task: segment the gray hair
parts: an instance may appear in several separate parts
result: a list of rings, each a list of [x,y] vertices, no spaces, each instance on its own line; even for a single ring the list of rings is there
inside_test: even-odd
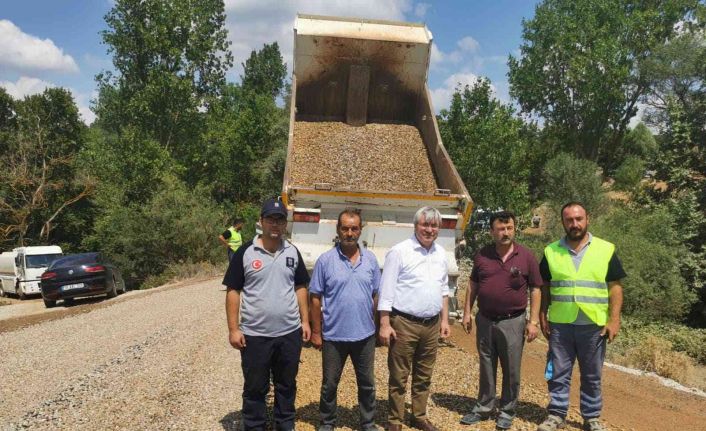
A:
[[[414,225],[417,226],[422,219],[422,216],[426,222],[434,222],[439,225],[441,225],[442,219],[441,213],[436,209],[432,207],[426,206],[421,208],[415,213],[414,218]]]

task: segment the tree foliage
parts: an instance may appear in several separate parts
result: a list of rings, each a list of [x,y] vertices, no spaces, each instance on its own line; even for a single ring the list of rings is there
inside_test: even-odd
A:
[[[214,237],[226,223],[226,217],[222,210],[209,197],[207,191],[200,188],[193,190],[180,180],[171,175],[165,175],[160,181],[160,187],[145,204],[115,205],[108,205],[96,221],[94,234],[86,238],[85,243],[86,248],[101,250],[109,256],[123,272],[124,277],[130,285],[135,286],[151,275],[158,275],[170,264],[190,262],[194,263],[203,261],[216,262],[222,260],[224,256],[222,250],[214,244]]]
[[[78,110],[70,93],[65,89],[51,88],[40,93],[15,102],[2,91],[0,101],[5,107],[0,132],[5,139],[6,150],[0,155],[0,242],[7,242],[19,245],[45,243],[55,239],[52,235],[53,229],[60,223],[68,208],[93,192],[94,182],[90,177],[79,175],[76,168],[76,157],[83,144],[85,127],[79,118]]]
[[[439,123],[442,139],[463,181],[479,207],[494,209],[501,208],[510,209],[523,214],[528,208],[528,184],[529,170],[526,160],[528,149],[527,139],[523,135],[523,121],[515,116],[512,107],[501,103],[492,93],[490,82],[484,78],[473,85],[457,89],[453,96],[450,108],[441,112]]]
[[[99,97],[95,107],[98,124],[110,132],[120,134],[125,127],[132,127],[158,143],[188,169],[194,156],[198,153],[198,147],[194,144],[202,129],[200,110],[207,108],[212,99],[219,95],[225,83],[225,73],[232,65],[222,0],[186,1],[164,0],[117,0],[105,19],[109,29],[102,32],[103,41],[112,55],[115,74],[107,72],[98,76]]]
[[[630,119],[636,114],[638,101],[648,92],[650,81],[640,73],[640,64],[659,46],[674,33],[675,24],[686,17],[696,6],[697,0],[675,0],[667,2],[637,2],[625,0],[545,0],[536,7],[534,18],[523,22],[523,40],[519,58],[509,57],[511,95],[516,98],[524,112],[539,115],[552,125],[565,149],[580,157],[598,162],[602,150],[620,144]]]
[[[596,213],[601,211],[604,198],[601,184],[600,169],[596,163],[583,159],[577,158],[567,153],[561,153],[548,161],[542,173],[543,180],[541,189],[543,197],[559,207],[568,202],[573,201],[581,201],[590,213]]]
[[[242,88],[247,92],[252,92],[262,95],[270,95],[273,99],[282,94],[287,70],[280,52],[277,42],[270,44],[266,44],[258,51],[253,50],[249,57],[243,65],[244,73],[241,77],[242,83]]]

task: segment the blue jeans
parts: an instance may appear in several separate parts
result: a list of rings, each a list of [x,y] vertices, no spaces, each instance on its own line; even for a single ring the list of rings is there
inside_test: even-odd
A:
[[[602,375],[602,369],[606,351],[606,339],[599,334],[603,327],[596,325],[579,325],[551,323],[549,345],[553,369],[552,378],[548,380],[548,386],[550,398],[548,409],[549,413],[560,417],[565,418],[568,412],[571,379],[574,363],[577,358],[581,375],[580,398],[580,408],[581,414],[584,419],[596,418],[600,417],[602,406],[601,381]]]

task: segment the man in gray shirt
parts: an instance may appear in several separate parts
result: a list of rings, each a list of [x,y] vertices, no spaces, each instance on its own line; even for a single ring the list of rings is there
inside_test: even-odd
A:
[[[283,238],[286,227],[287,211],[282,202],[270,198],[263,204],[260,221],[263,233],[237,250],[230,263],[222,284],[227,285],[226,308],[230,344],[241,352],[241,362],[244,379],[242,414],[243,430],[264,431],[266,427],[266,397],[269,390],[269,379],[272,374],[275,388],[274,418],[276,431],[289,431],[294,429],[295,411],[296,383],[302,343],[308,341],[310,336],[306,287],[309,277],[299,250]]]

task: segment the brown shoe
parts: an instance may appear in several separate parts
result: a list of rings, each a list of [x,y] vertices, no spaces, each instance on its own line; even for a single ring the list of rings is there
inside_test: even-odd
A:
[[[394,424],[390,423],[388,426],[388,430],[391,431],[400,431],[402,430],[402,426],[399,424]]]
[[[418,421],[413,419],[412,423],[412,427],[423,431],[439,431],[430,421],[426,420]]]

